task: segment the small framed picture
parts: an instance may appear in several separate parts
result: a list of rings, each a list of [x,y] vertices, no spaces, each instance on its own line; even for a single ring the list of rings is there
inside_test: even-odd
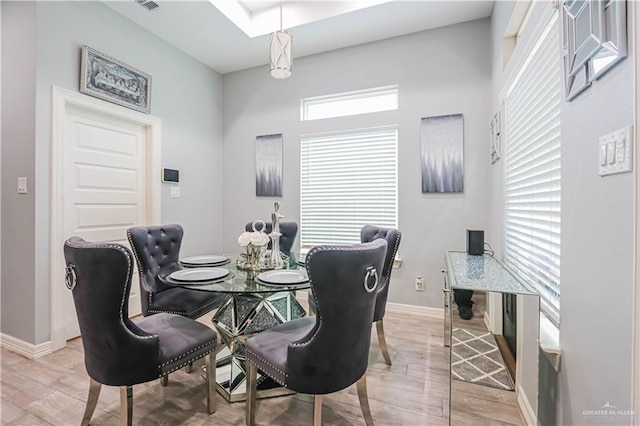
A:
[[[493,164],[500,159],[501,153],[501,137],[502,139],[501,130],[501,113],[499,110],[494,116],[491,122],[490,127],[490,139],[491,143],[490,150],[491,163]]]
[[[80,92],[123,106],[146,113],[150,113],[151,77],[147,74],[114,58],[87,46],[82,47]]]

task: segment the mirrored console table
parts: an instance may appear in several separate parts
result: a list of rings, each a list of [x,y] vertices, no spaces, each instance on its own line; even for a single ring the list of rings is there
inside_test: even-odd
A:
[[[450,385],[449,418],[450,424],[457,424],[476,414],[478,423],[509,423],[510,419],[519,419],[518,407],[526,406],[522,413],[528,423],[536,424],[538,404],[539,318],[539,296],[533,287],[519,278],[514,272],[494,257],[487,255],[469,255],[465,252],[449,251],[445,257],[444,283],[445,329],[445,346],[449,346],[450,364]],[[456,301],[465,304],[462,294],[473,301],[472,318],[461,319]],[[497,408],[504,406],[505,410]]]

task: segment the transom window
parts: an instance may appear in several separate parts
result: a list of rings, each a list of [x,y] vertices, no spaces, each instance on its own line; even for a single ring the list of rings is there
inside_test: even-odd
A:
[[[301,104],[301,120],[304,121],[361,114],[398,109],[398,90],[397,86],[387,86],[383,87],[349,92],[302,99]]]

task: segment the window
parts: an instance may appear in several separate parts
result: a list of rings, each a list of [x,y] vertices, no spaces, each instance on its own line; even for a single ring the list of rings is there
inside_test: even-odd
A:
[[[397,227],[397,145],[398,133],[396,128],[384,128],[305,137],[301,138],[301,203],[300,228],[301,248],[306,249],[322,244],[351,244],[360,242],[360,230],[363,225],[370,224],[386,227]]]
[[[301,99],[301,120],[303,121],[368,113],[392,110],[398,109],[398,88],[395,86],[384,87],[318,97]]]
[[[541,310],[558,326],[560,319],[560,303],[561,165],[560,151],[561,137],[560,122],[561,92],[561,55],[559,47],[559,22],[557,11],[548,20],[522,65],[517,69],[515,77],[507,87],[504,97],[506,142],[504,199],[505,205],[505,242],[504,261],[526,279],[535,285],[541,296]]]

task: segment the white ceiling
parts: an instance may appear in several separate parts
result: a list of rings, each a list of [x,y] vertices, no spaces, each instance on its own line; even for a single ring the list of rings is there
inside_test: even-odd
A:
[[[104,1],[106,5],[173,45],[222,74],[269,63],[269,32],[279,28],[279,2],[275,0],[227,0],[173,1],[153,0],[161,6],[151,12],[132,0],[124,1]],[[488,17],[492,13],[493,0],[443,1],[422,0],[314,1],[297,1],[285,0],[283,4],[283,26],[292,33],[294,63],[296,58],[457,23]],[[235,9],[235,21],[244,29],[240,29],[213,4],[225,9]]]

